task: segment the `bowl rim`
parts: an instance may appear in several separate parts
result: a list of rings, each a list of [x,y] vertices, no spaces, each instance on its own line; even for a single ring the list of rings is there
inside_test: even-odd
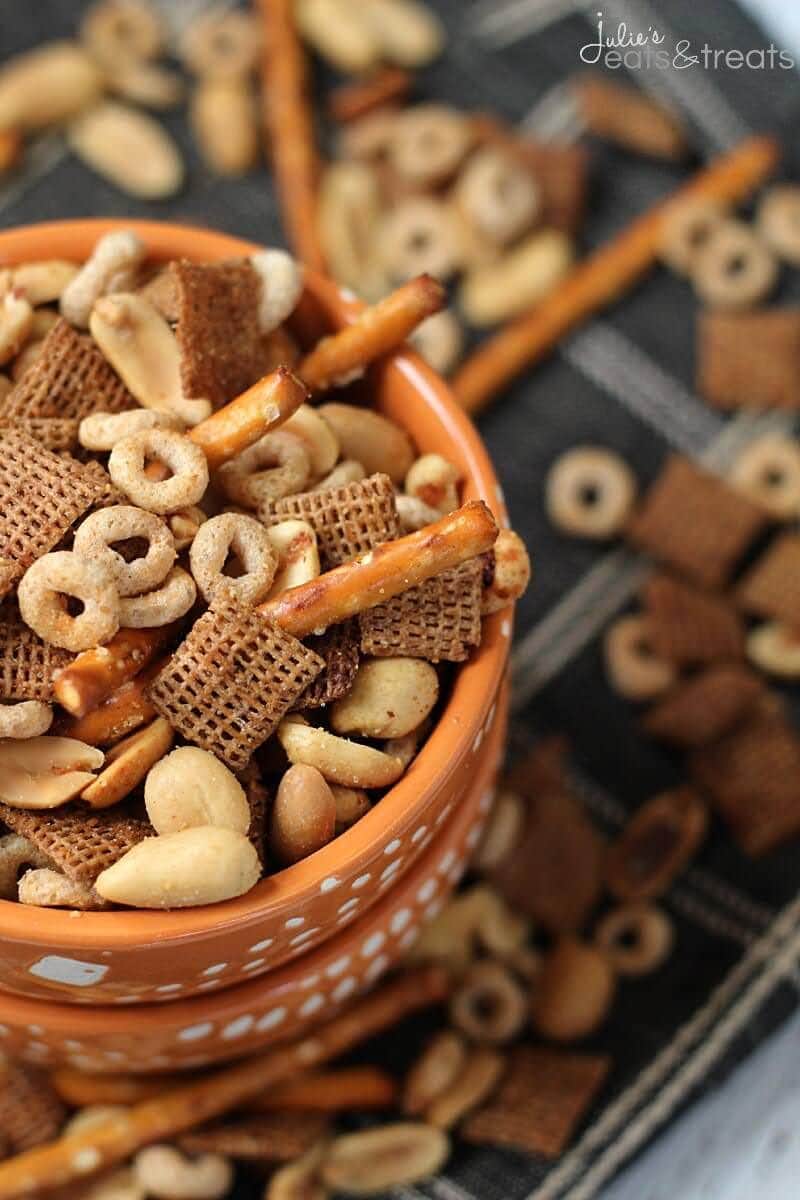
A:
[[[307,859],[263,879],[244,896],[215,905],[174,910],[120,910],[82,913],[77,921],[68,910],[40,909],[0,899],[0,940],[37,946],[130,951],[155,940],[176,942],[219,935],[269,918],[272,907],[319,893],[322,883],[374,854],[395,827],[405,825],[408,812],[451,765],[456,753],[478,736],[483,723],[480,703],[495,696],[504,673],[510,646],[511,612],[501,612],[484,619],[482,644],[457,671],[449,699],[435,728],[409,770],[358,823]],[[189,224],[120,218],[88,218],[37,223],[0,231],[0,267],[42,258],[86,259],[98,237],[116,229],[131,229],[145,241],[148,257],[162,260],[182,256],[203,262],[262,250],[260,244],[225,233]],[[473,423],[456,403],[446,382],[411,350],[389,356],[382,370],[399,373],[424,400],[451,441],[456,442],[468,472],[466,496],[484,499],[501,524],[507,522],[502,492],[486,449]],[[334,323],[342,326],[355,317],[361,306],[353,294],[306,268],[306,289]]]

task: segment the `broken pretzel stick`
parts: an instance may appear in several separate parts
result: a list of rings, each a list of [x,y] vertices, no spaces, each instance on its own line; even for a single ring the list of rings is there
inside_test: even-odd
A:
[[[318,233],[317,210],[317,185],[318,167],[313,116],[308,89],[306,58],[295,24],[293,0],[259,0],[265,31],[261,82],[264,119],[275,180],[288,241],[297,256],[315,270],[324,271],[325,264]]]
[[[188,1077],[175,1074],[156,1076],[110,1076],[84,1073],[70,1067],[55,1071],[50,1077],[50,1082],[63,1101],[72,1107],[77,1108],[112,1105],[130,1105],[159,1096],[172,1089],[185,1083]]]
[[[55,698],[72,716],[83,717],[100,704],[119,687],[136,676],[146,667],[177,632],[178,625],[174,623],[157,629],[121,629],[108,644],[82,652],[55,677],[53,689]]]
[[[354,1066],[305,1075],[268,1091],[248,1104],[247,1111],[311,1111],[332,1113],[387,1108],[392,1107],[397,1097],[397,1083],[388,1073],[374,1066]]]
[[[259,380],[238,397],[189,431],[188,437],[203,449],[212,472],[229,460],[248,448],[270,431],[289,419],[307,398],[306,388],[286,367],[278,367],[275,371]]]
[[[608,243],[589,255],[537,306],[486,340],[462,365],[452,381],[453,390],[462,407],[469,413],[478,413],[523,370],[537,363],[553,349],[560,338],[597,312],[621,298],[656,262],[665,219],[681,204],[699,198],[732,204],[743,200],[764,182],[775,168],[778,158],[778,144],[769,137],[749,138],[697,174],[670,197],[645,213]]]
[[[397,289],[373,306],[362,309],[351,324],[324,338],[300,362],[296,372],[312,392],[323,391],[347,379],[380,357],[398,348],[421,322],[444,306],[446,294],[441,284],[429,275],[421,275]]]
[[[315,1035],[294,1043],[285,1044],[263,1054],[183,1085],[132,1107],[122,1119],[114,1117],[83,1132],[64,1137],[0,1163],[0,1200],[16,1200],[43,1195],[47,1190],[83,1180],[124,1161],[148,1144],[167,1141],[243,1104],[266,1089],[292,1078],[300,1070],[314,1067],[335,1058],[378,1033],[393,1026],[412,1013],[446,999],[448,988],[446,977],[438,968],[409,972],[353,1005],[351,1009],[319,1028]]]
[[[59,735],[72,738],[97,747],[112,745],[158,715],[146,694],[146,688],[164,664],[164,660],[158,660],[136,676],[119,687],[98,707],[91,710],[81,717],[67,717],[59,721],[55,728]]]
[[[343,123],[360,119],[379,108],[404,100],[410,91],[412,79],[409,73],[401,68],[387,67],[366,78],[348,82],[336,88],[329,96],[327,105],[329,114],[333,120]]]

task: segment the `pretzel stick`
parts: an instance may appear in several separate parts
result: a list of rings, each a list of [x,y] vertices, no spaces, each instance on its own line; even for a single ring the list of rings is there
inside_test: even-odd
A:
[[[374,550],[263,603],[256,610],[276,625],[300,639],[383,603],[439,574],[491,549],[499,532],[492,514],[483,502],[473,501],[417,532],[377,546]]]
[[[680,204],[699,197],[730,204],[742,200],[759,187],[773,171],[778,159],[778,146],[772,138],[761,137],[748,139],[701,171],[669,198],[648,211],[609,242],[584,259],[544,301],[488,339],[464,362],[451,383],[457,399],[468,413],[477,413],[487,406],[498,392],[523,370],[537,363],[554,348],[560,338],[592,315],[618,300],[655,264],[665,218]]]
[[[146,688],[164,664],[164,660],[159,660],[114,691],[103,704],[81,717],[67,717],[57,723],[58,735],[75,739],[97,747],[112,745],[156,716],[157,712],[145,694]]]
[[[297,32],[293,11],[293,0],[259,0],[265,31],[261,78],[264,124],[268,137],[268,151],[271,155],[273,172],[288,240],[297,256],[314,270],[325,271],[325,262],[318,235],[317,211],[317,187],[318,167],[312,109],[308,93],[305,54]]]
[[[129,1158],[145,1145],[170,1139],[243,1104],[266,1089],[293,1077],[297,1071],[327,1062],[420,1009],[444,1000],[449,989],[444,973],[435,968],[406,973],[364,999],[302,1041],[284,1045],[206,1077],[185,1084],[131,1108],[124,1121],[114,1120],[40,1147],[0,1163],[0,1200],[42,1195],[45,1190],[87,1178]]]
[[[398,348],[421,322],[444,306],[447,294],[441,284],[429,275],[421,275],[402,286],[373,306],[364,308],[351,324],[321,340],[300,362],[296,372],[312,391],[324,391],[380,357]]]
[[[106,645],[82,652],[55,677],[53,689],[56,700],[73,716],[82,717],[100,704],[119,687],[137,675],[147,666],[174,635],[179,627],[178,622],[156,629],[122,629]]]
[[[283,423],[300,407],[307,397],[307,391],[303,384],[285,367],[278,367],[275,371],[259,380],[241,395],[189,431],[188,437],[203,449],[212,472],[257,441],[266,433]]]
[[[356,1066],[308,1074],[269,1090],[248,1104],[247,1109],[252,1112],[269,1111],[311,1111],[332,1113],[392,1107],[397,1095],[396,1081],[384,1071],[374,1066]]]
[[[78,1108],[99,1105],[130,1105],[159,1096],[185,1083],[187,1077],[176,1074],[157,1076],[109,1076],[90,1074],[66,1068],[51,1073],[50,1081],[61,1099],[71,1106]]]
[[[359,79],[342,85],[333,90],[329,96],[327,104],[328,112],[333,120],[344,123],[358,119],[381,107],[404,99],[410,90],[412,81],[409,73],[401,68],[387,67],[364,79]]]

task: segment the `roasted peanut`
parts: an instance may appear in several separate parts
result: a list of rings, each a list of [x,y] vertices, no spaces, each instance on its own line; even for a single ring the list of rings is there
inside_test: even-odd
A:
[[[460,1034],[450,1029],[435,1035],[409,1071],[404,1084],[402,1106],[403,1112],[410,1116],[419,1116],[455,1083],[467,1062],[467,1044]]]
[[[259,134],[255,98],[249,82],[246,78],[228,79],[206,78],[200,80],[192,95],[190,117],[193,131],[203,158],[209,167],[220,175],[235,176],[244,174],[253,168],[259,156]]]
[[[759,669],[778,678],[795,679],[800,677],[800,640],[793,628],[776,622],[769,622],[754,628],[747,636],[746,649],[748,659]]]
[[[524,826],[525,814],[525,805],[521,797],[510,791],[498,791],[494,805],[475,859],[475,867],[479,870],[490,871],[501,865],[517,843]]]
[[[133,1161],[133,1169],[136,1180],[149,1196],[157,1200],[219,1200],[228,1193],[233,1184],[234,1172],[231,1163],[221,1155],[205,1154],[193,1160],[188,1159],[177,1149],[167,1145],[153,1145],[139,1151]]]
[[[365,661],[361,664],[350,692],[344,697],[334,703],[331,710],[331,722],[333,730],[338,733],[354,733],[371,738],[391,738],[402,737],[411,732],[424,721],[434,707],[438,698],[438,677],[434,668],[424,660],[409,658],[386,658]]]
[[[298,1159],[280,1168],[271,1176],[262,1200],[329,1200],[329,1191],[318,1179],[319,1166],[323,1159],[327,1148],[327,1143],[323,1141]]]
[[[331,426],[320,413],[309,405],[302,405],[282,426],[283,431],[296,437],[306,446],[312,475],[316,478],[324,475],[332,470],[339,458],[339,443]]]
[[[93,808],[105,808],[115,804],[128,795],[144,780],[148,772],[171,748],[174,738],[172,728],[164,718],[157,718],[155,721],[116,744],[107,754],[105,767],[96,778],[81,794],[81,799]]]
[[[179,151],[160,123],[140,110],[115,101],[104,101],[73,121],[68,130],[68,141],[73,152],[96,172],[128,194],[143,199],[158,199],[173,195],[181,188],[184,180],[184,167]]]
[[[425,1120],[434,1127],[445,1130],[452,1129],[467,1115],[486,1101],[499,1083],[506,1068],[506,1059],[496,1051],[485,1047],[477,1047],[469,1052],[464,1066],[453,1081],[432,1103],[425,1113]]]
[[[393,63],[410,68],[423,66],[431,61],[441,52],[444,42],[444,30],[432,8],[415,0],[364,0],[360,10],[377,38],[384,57]]]
[[[333,793],[320,772],[314,767],[298,764],[289,768],[280,781],[271,814],[268,842],[270,851],[280,863],[288,865],[306,857],[329,842],[335,834],[337,807]]]
[[[385,473],[397,484],[404,479],[416,456],[409,436],[399,425],[374,411],[340,403],[327,403],[320,406],[317,410],[333,429],[338,440],[342,457],[360,462],[368,474]]]
[[[283,719],[276,734],[291,763],[303,763],[317,768],[328,782],[350,787],[367,789],[389,787],[402,775],[404,767],[400,761],[372,748],[333,735],[322,729],[308,725],[302,718],[291,716]]]
[[[316,578],[320,573],[320,563],[316,535],[311,525],[306,522],[298,520],[288,520],[267,528],[267,532],[273,548],[278,556],[278,565],[269,595],[270,599],[289,589]]]
[[[331,790],[334,796],[336,808],[335,823],[335,832],[337,836],[353,825],[370,810],[371,804],[368,794],[362,790],[332,785]]]
[[[484,588],[481,606],[482,614],[486,615],[502,610],[516,601],[526,591],[531,575],[531,565],[527,550],[523,541],[514,531],[501,528],[493,548],[493,571],[491,583]]]
[[[360,9],[340,0],[298,0],[295,9],[295,18],[303,38],[330,64],[343,72],[360,74],[378,65],[381,54],[379,42],[370,26],[364,19]]]
[[[570,239],[560,231],[549,229],[531,234],[501,257],[498,261],[475,269],[466,275],[460,287],[459,297],[462,310],[470,323],[481,328],[506,320],[521,313],[544,298],[568,273],[573,263],[574,249]]]
[[[457,317],[451,309],[445,309],[424,320],[412,334],[409,339],[412,346],[429,365],[440,374],[447,375],[453,370],[462,356],[464,344],[464,331]]]
[[[59,299],[66,288],[79,272],[78,265],[64,260],[46,260],[21,264],[12,271],[12,286],[15,291],[26,298],[31,305],[35,307],[53,302]]]
[[[212,826],[246,834],[250,824],[250,811],[244,790],[232,772],[213,755],[197,747],[184,746],[161,758],[147,774],[144,796],[148,815],[156,832],[161,835],[174,833],[199,826]]]
[[[25,297],[10,289],[5,292],[0,301],[0,364],[6,364],[19,353],[29,336],[33,322],[33,308]]]
[[[405,491],[408,495],[420,500],[441,515],[452,511],[460,505],[457,487],[461,479],[461,472],[457,467],[439,454],[426,454],[417,459],[408,472],[405,481]]]
[[[68,120],[98,99],[102,86],[101,73],[89,55],[75,42],[55,41],[8,60],[0,73],[0,130],[36,131]]]
[[[380,260],[378,236],[383,207],[380,185],[376,172],[366,163],[340,161],[329,166],[321,177],[319,202],[319,223],[320,237],[330,273],[340,283],[364,299],[373,302],[381,298],[389,289],[389,280]]]
[[[546,956],[534,987],[532,1011],[533,1024],[538,1033],[553,1041],[570,1042],[587,1036],[596,1031],[606,1019],[615,993],[615,977],[607,957],[598,949],[574,938],[564,937]]]
[[[450,1145],[445,1133],[422,1124],[399,1122],[378,1128],[337,1137],[331,1144],[323,1160],[320,1171],[321,1178],[332,1189],[358,1195],[371,1195],[418,1182],[439,1171],[449,1157]]]

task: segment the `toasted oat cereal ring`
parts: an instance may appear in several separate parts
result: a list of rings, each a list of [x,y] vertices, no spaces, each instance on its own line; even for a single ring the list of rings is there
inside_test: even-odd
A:
[[[765,192],[758,209],[756,220],[756,229],[767,244],[777,255],[795,266],[800,265],[800,187],[788,184],[774,186]]]
[[[52,861],[28,839],[16,834],[11,834],[0,837],[0,900],[15,900],[17,896],[18,881],[25,871],[36,868],[47,868],[52,866]]]
[[[531,172],[504,150],[494,147],[486,147],[477,151],[466,163],[455,186],[455,198],[467,218],[487,237],[503,246],[531,228],[539,213],[541,205],[541,192]]]
[[[753,629],[748,635],[746,641],[746,654],[751,663],[760,670],[779,678],[790,679],[800,678],[800,636],[789,626],[776,622],[768,622]]]
[[[496,540],[491,558],[491,579],[487,578],[484,570],[483,590],[481,600],[481,615],[487,615],[508,607],[523,595],[529,583],[532,571],[531,563],[525,544],[517,533],[509,529],[501,529]]]
[[[675,205],[664,219],[661,236],[660,257],[667,266],[680,275],[689,275],[698,255],[727,220],[727,210],[715,201],[698,198]]]
[[[385,267],[395,279],[404,281],[427,272],[441,280],[449,278],[459,266],[460,241],[458,228],[449,209],[435,197],[415,196],[401,202],[387,214],[382,223],[379,240]]]
[[[50,705],[41,701],[29,700],[10,704],[0,704],[0,738],[27,739],[45,734],[52,724],[53,712]]]
[[[278,739],[291,762],[314,766],[328,782],[346,787],[367,789],[389,787],[403,774],[404,766],[400,760],[373,748],[332,734],[323,729],[309,725],[303,718],[292,716],[284,719],[277,730]]]
[[[84,418],[80,423],[78,431],[78,440],[84,448],[97,452],[108,452],[123,438],[142,431],[152,429],[165,429],[183,432],[186,427],[177,414],[161,410],[140,408],[118,413],[96,412]]]
[[[169,513],[198,502],[205,493],[209,480],[208,464],[202,449],[183,435],[171,430],[150,429],[122,438],[112,449],[108,464],[108,470],[115,485],[140,507],[156,513]],[[147,459],[155,459],[165,464],[172,472],[171,478],[159,481],[149,479],[145,470]]]
[[[253,517],[232,513],[226,513],[211,518],[197,530],[190,551],[190,568],[203,597],[210,603],[220,586],[224,586],[246,604],[251,605],[266,597],[271,587],[278,564],[278,556],[266,527]],[[243,569],[243,573],[234,579],[224,573],[224,568],[230,555],[234,555]]]
[[[471,145],[473,136],[470,122],[463,114],[448,106],[436,104],[421,104],[401,112],[394,121],[390,131],[387,149],[389,163],[403,179],[414,185],[425,186],[441,183],[454,174]]]
[[[156,628],[169,624],[185,615],[195,602],[197,591],[195,581],[189,573],[179,566],[173,566],[170,570],[161,586],[142,595],[121,598],[119,602],[120,608],[120,625],[125,628]]]
[[[654,652],[650,622],[645,615],[631,615],[620,618],[607,629],[604,642],[604,653],[607,677],[615,691],[630,700],[641,701],[654,698],[664,693],[675,683],[677,676],[675,665],[660,657]]]
[[[560,456],[548,471],[545,488],[545,502],[551,521],[562,531],[575,536],[600,540],[614,537],[622,531],[630,513],[636,494],[636,480],[629,467],[619,455],[600,447],[578,446]]]
[[[257,25],[249,14],[243,11],[228,11],[224,8],[215,8],[189,24],[180,47],[181,58],[188,69],[199,76],[206,78],[225,79],[237,79],[247,75],[255,68],[260,50],[260,39]]]
[[[690,277],[698,297],[707,304],[716,308],[731,309],[749,308],[764,300],[772,290],[778,278],[778,263],[771,249],[743,222],[727,220],[717,229],[698,253],[691,267]]]
[[[653,899],[663,894],[697,850],[706,832],[708,821],[707,809],[699,795],[688,786],[657,794],[639,808],[608,851],[606,863],[606,880],[609,891],[620,901],[637,901]]]
[[[450,1006],[450,1017],[456,1028],[476,1042],[497,1045],[505,1044],[521,1032],[528,1019],[528,1001],[517,980],[501,963],[489,960],[482,960],[474,964],[467,973],[461,985],[453,995]]]
[[[45,555],[32,564],[19,583],[18,600],[22,619],[45,641],[75,653],[103,644],[117,633],[120,622],[120,601],[112,571],[106,564],[82,558],[73,552],[57,551]],[[82,601],[84,608],[78,615],[72,616],[62,598],[66,595]]]
[[[83,39],[100,61],[110,67],[118,67],[131,59],[151,59],[159,55],[165,48],[165,32],[157,12],[152,5],[144,0],[101,0],[89,9],[82,23],[81,32]]]
[[[734,463],[730,473],[730,481],[778,520],[789,520],[800,515],[800,445],[794,440],[779,434],[766,434],[753,442],[742,451]]]
[[[652,905],[643,903],[625,905],[615,908],[600,920],[595,930],[594,939],[597,946],[604,952],[612,966],[620,975],[631,976],[645,975],[658,969],[668,958],[674,942],[674,930],[672,922],[662,910]]]
[[[311,474],[310,456],[305,444],[297,437],[280,431],[266,434],[254,444],[221,467],[215,477],[225,495],[234,502],[253,509],[265,501],[278,499],[303,491],[309,482]]]
[[[76,532],[73,545],[76,553],[88,559],[105,563],[113,573],[119,597],[136,596],[154,589],[164,581],[175,560],[176,552],[173,537],[166,523],[153,513],[128,505],[116,505],[93,512],[85,519]],[[112,547],[129,539],[143,539],[148,542],[145,556],[128,561]]]

